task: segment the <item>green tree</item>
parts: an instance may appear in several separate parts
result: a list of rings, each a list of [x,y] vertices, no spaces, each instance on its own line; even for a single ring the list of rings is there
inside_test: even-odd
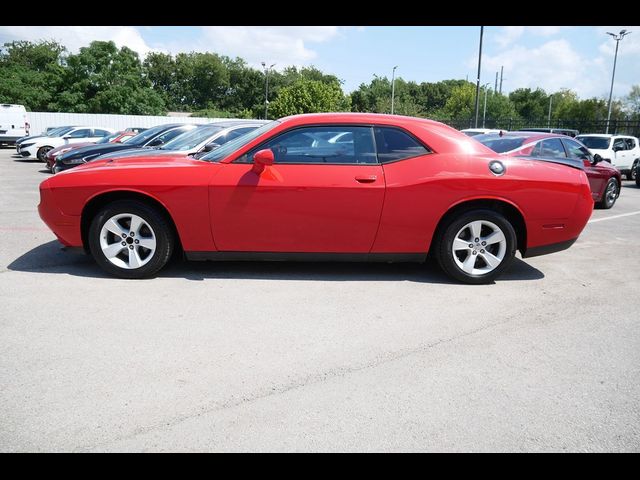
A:
[[[511,92],[508,97],[513,104],[515,109],[520,116],[526,119],[538,119],[546,117],[548,113],[549,101],[549,95],[542,89],[531,90],[530,88],[520,88]]]
[[[288,86],[281,88],[277,98],[270,105],[269,110],[270,116],[276,118],[291,115],[304,113],[348,111],[350,107],[348,97],[345,97],[339,84],[335,83],[326,84],[320,81],[303,79],[299,79],[294,83]]]
[[[64,57],[65,47],[53,41],[43,41],[35,43],[23,41],[6,42],[0,52],[0,102],[5,103],[23,104],[28,110],[48,110],[51,103],[56,97],[63,84],[64,68]]]

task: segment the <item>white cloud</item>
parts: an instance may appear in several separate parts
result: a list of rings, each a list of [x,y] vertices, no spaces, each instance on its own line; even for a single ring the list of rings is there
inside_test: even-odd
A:
[[[152,50],[135,27],[126,26],[11,26],[0,26],[0,41],[25,40],[35,41],[40,40],[54,40],[66,46],[68,50],[75,53],[81,47],[88,46],[92,41],[97,40],[107,41],[112,40],[119,47],[126,46],[137,52],[143,57]]]
[[[291,65],[302,65],[311,63],[317,57],[317,53],[308,44],[325,42],[339,35],[339,28],[335,26],[283,27],[210,26],[202,28],[206,49],[230,56],[238,56],[244,58],[249,64],[258,65],[263,61],[277,64],[276,68]]]
[[[632,32],[631,34],[625,36],[620,42],[618,57],[629,56],[637,56],[640,52],[640,27],[635,26],[609,26],[607,27],[598,27],[597,31],[602,37],[602,41],[598,48],[599,52],[606,56],[611,58],[614,56],[616,43],[614,39],[605,33],[608,32],[618,34],[621,30],[625,29]]]
[[[547,37],[555,35],[567,27],[559,26],[505,26],[493,37],[500,47],[506,47],[510,45],[521,37],[526,33],[530,33],[538,36]]]
[[[607,91],[608,67],[600,58],[587,58],[580,56],[566,39],[551,40],[535,48],[527,48],[520,45],[516,45],[497,54],[483,56],[483,68],[485,79],[489,72],[499,71],[503,65],[505,81],[502,90],[508,92],[517,88],[542,88],[548,91],[556,91],[562,88],[569,88],[575,91],[581,98],[604,95]],[[473,65],[475,60],[470,59],[469,66]]]

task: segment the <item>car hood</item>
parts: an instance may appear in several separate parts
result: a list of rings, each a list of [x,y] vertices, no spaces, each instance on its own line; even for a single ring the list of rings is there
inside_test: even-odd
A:
[[[69,159],[80,158],[87,156],[92,156],[101,155],[121,150],[127,150],[139,148],[131,145],[106,143],[108,144],[90,145],[72,150],[60,156],[59,159],[62,161]]]
[[[127,169],[155,169],[171,167],[173,168],[197,166],[209,163],[209,162],[194,159],[184,155],[157,155],[154,151],[145,156],[127,157],[123,157],[104,159],[101,158],[81,165],[75,168],[58,173],[56,176],[63,175],[100,170]]]

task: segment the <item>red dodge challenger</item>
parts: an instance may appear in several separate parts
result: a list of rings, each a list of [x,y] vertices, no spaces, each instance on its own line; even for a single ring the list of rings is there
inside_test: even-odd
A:
[[[83,247],[107,273],[126,278],[150,277],[161,269],[177,248],[191,260],[305,260],[424,261],[430,253],[449,276],[466,283],[490,283],[508,267],[518,249],[525,258],[566,249],[577,239],[590,217],[594,204],[583,164],[499,156],[487,147],[442,123],[412,117],[351,113],[293,115],[270,123],[229,142],[198,159],[164,155],[97,160],[51,177],[40,184],[40,216],[65,246]]]

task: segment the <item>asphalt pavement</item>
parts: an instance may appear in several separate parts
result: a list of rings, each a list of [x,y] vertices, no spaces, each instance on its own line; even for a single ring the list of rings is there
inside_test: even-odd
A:
[[[569,250],[526,260],[517,259],[512,268],[492,285],[472,286],[453,283],[433,266],[406,264],[298,263],[215,263],[175,262],[154,280],[130,281],[107,277],[89,257],[64,251],[37,214],[38,184],[48,176],[41,163],[14,158],[12,149],[1,149],[0,160],[0,451],[623,451],[640,451],[640,256],[640,188],[626,180],[617,204],[610,210],[596,210],[579,240]]]

